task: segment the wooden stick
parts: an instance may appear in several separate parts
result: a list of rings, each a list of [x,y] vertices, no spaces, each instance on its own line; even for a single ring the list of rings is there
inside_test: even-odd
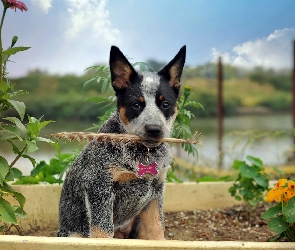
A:
[[[97,142],[102,141],[116,143],[120,142],[121,143],[134,143],[142,141],[143,141],[147,140],[136,135],[128,134],[103,133],[81,132],[62,132],[58,133],[49,135],[57,139],[61,139],[63,138],[72,141],[75,139],[79,141],[87,140],[88,141],[96,140]],[[197,132],[189,139],[167,138],[162,138],[154,141],[161,142],[177,143],[196,144],[202,144],[199,140],[201,136],[201,134]]]

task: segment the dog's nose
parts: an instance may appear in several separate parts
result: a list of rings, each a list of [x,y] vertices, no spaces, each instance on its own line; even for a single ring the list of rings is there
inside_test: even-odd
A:
[[[146,132],[148,136],[154,138],[158,138],[160,137],[162,133],[161,132],[161,126],[157,125],[146,125],[145,128]]]

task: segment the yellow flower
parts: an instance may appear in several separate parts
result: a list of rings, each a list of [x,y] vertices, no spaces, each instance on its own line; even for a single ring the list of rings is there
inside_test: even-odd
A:
[[[277,183],[276,182],[275,187],[268,192],[265,200],[268,202],[271,202],[275,200],[277,202],[281,202],[282,198],[282,197],[284,193],[283,187],[284,187],[287,181],[287,179],[279,179]]]
[[[287,203],[289,200],[290,199],[295,196],[295,181],[287,181],[287,179],[286,179],[282,178],[284,179],[279,179],[278,181],[275,185],[267,194],[265,200],[268,202],[277,201],[275,202],[280,202],[283,200],[284,203]]]
[[[188,91],[192,90],[191,89],[191,87],[187,85],[185,85],[184,89]]]
[[[288,187],[291,192],[295,192],[295,182],[293,181],[289,181],[288,183]]]
[[[283,197],[284,203],[288,202],[289,199],[293,196],[289,189],[288,188],[287,186],[285,189],[284,187],[283,193],[284,199]]]
[[[287,179],[283,178],[284,179],[279,179],[276,185],[277,188],[283,188],[284,184],[285,185],[287,181]]]
[[[276,187],[272,189],[268,192],[265,200],[268,202],[271,202],[275,200],[275,201],[280,202],[281,200],[281,198],[283,194],[283,189],[277,189]]]

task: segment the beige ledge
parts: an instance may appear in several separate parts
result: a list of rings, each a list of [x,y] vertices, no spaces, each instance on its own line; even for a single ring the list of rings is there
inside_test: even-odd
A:
[[[295,243],[255,242],[234,242],[230,241],[226,242],[208,241],[172,241],[174,240],[160,241],[130,240],[108,239],[92,239],[70,238],[44,237],[4,235],[0,235],[0,249],[6,250],[70,250],[74,249],[93,250],[97,250],[104,249],[109,250],[134,249],[151,249],[155,250],[160,249],[196,249],[200,250],[205,249],[255,249],[259,250],[282,249],[295,249]],[[207,182],[205,183],[185,183],[181,184],[167,183],[165,190],[164,207],[164,211],[175,211],[201,209],[207,209],[233,205],[239,203],[230,196],[227,190],[232,183],[216,182],[211,183]],[[38,229],[41,230],[45,228],[57,228],[58,218],[58,206],[61,189],[60,185],[26,185],[24,186],[13,186],[18,190],[24,194],[27,199],[25,209],[28,214],[28,218],[20,220],[20,224],[25,232]]]

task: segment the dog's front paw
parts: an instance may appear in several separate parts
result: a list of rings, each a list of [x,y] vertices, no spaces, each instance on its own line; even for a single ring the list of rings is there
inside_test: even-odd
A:
[[[92,226],[91,229],[91,238],[113,238],[113,233],[109,233],[98,227],[94,226]]]

